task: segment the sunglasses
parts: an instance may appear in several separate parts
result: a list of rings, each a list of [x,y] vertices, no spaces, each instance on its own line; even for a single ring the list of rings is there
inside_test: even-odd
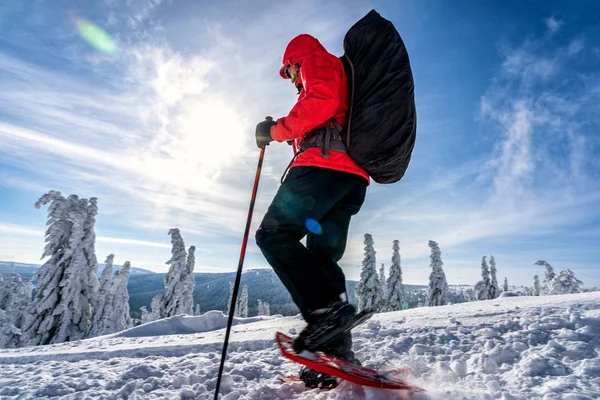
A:
[[[296,69],[296,71],[292,73],[290,73],[290,69],[292,66],[293,65],[288,65],[285,69],[285,74],[289,80],[290,78],[292,82],[295,85],[298,80],[298,69]]]

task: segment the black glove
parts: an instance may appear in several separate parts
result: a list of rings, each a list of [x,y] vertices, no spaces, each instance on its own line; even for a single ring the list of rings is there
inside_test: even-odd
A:
[[[271,136],[270,131],[271,127],[276,124],[272,117],[267,116],[264,121],[257,124],[255,134],[257,146],[262,149],[264,146],[269,145],[270,142],[274,140]]]

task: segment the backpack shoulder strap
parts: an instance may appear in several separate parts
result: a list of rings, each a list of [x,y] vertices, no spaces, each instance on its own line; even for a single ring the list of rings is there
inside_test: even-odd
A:
[[[344,67],[346,75],[348,86],[348,93],[349,107],[347,115],[346,138],[346,147],[350,148],[350,141],[351,125],[352,115],[354,100],[355,77],[354,68],[353,64],[349,57],[345,54],[340,58]]]
[[[330,121],[332,122],[333,126],[334,127],[336,128],[339,134],[341,134],[344,128],[343,128],[335,118],[334,116]]]

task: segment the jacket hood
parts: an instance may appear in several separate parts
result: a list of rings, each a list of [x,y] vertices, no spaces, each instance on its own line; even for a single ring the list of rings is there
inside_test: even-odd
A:
[[[282,66],[280,69],[280,76],[285,79],[288,79],[285,73],[285,69],[288,65],[295,64],[302,65],[302,62],[307,55],[316,52],[327,52],[323,45],[314,37],[308,34],[300,34],[291,40],[287,46],[282,59]]]

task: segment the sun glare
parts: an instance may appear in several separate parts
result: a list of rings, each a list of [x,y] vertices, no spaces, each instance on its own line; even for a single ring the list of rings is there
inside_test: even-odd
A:
[[[160,184],[182,188],[212,185],[221,170],[234,161],[235,157],[242,153],[244,140],[244,125],[236,110],[219,100],[208,102],[189,102],[183,110],[173,119],[171,124],[160,132],[158,144],[141,158],[138,166],[139,172]]]
[[[85,40],[96,49],[101,52],[108,55],[113,55],[117,53],[117,45],[110,35],[99,26],[83,18],[75,17],[75,24],[80,35]]]
[[[241,152],[243,142],[243,125],[235,110],[220,101],[203,104],[192,111],[184,114],[178,119],[176,135],[180,135],[181,145],[179,150],[181,157],[198,166],[210,169],[219,168]]]

